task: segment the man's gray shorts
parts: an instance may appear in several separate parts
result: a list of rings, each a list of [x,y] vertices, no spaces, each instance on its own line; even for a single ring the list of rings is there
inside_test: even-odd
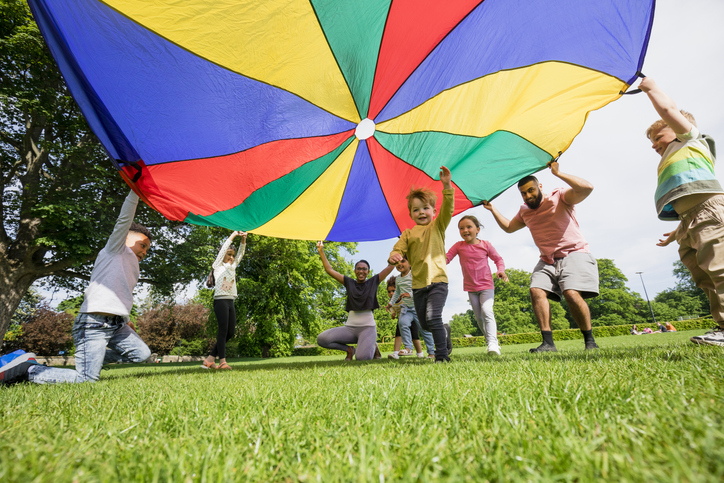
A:
[[[596,259],[590,253],[580,252],[573,252],[563,258],[554,260],[554,264],[549,264],[540,259],[531,276],[531,288],[539,288],[546,291],[549,299],[560,302],[562,298],[562,292],[566,290],[574,290],[580,293],[583,299],[599,296],[599,279]]]

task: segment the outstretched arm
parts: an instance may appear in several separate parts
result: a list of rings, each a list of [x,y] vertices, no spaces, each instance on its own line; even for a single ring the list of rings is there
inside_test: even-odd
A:
[[[405,230],[401,235],[399,240],[396,242],[390,255],[388,258],[388,264],[396,264],[403,259],[407,252],[407,242],[408,230]]]
[[[646,77],[640,82],[639,88],[647,94],[655,109],[665,123],[677,134],[685,134],[691,131],[692,127],[692,123],[683,116],[672,98],[659,88],[652,78]]]
[[[238,251],[233,264],[234,267],[238,266],[245,252],[246,245],[247,233],[242,231],[236,231],[235,233],[239,235],[241,239]]]
[[[505,271],[505,266],[503,258],[499,254],[492,245],[491,243],[487,242],[486,243],[489,258],[493,260],[496,266],[497,271],[496,274],[497,278],[502,279],[506,284],[509,280],[507,275]]]
[[[134,218],[139,199],[135,192],[131,190],[124,201],[112,233],[108,239],[105,248],[108,252],[115,253],[123,252],[126,248],[125,242],[130,228]]]
[[[240,233],[234,230],[227,239],[222,245],[212,266],[213,269],[219,268],[222,264],[225,257],[227,251],[231,245],[234,239]]]
[[[325,270],[330,276],[336,280],[341,284],[344,284],[344,276],[338,272],[333,269],[326,256],[324,252],[323,246],[324,246],[322,241],[317,242],[317,248],[319,253]]]
[[[495,220],[502,230],[508,233],[512,233],[521,229],[526,225],[516,218],[509,220],[502,215],[491,203],[487,201],[482,202],[483,207],[492,213]]]
[[[380,272],[379,273],[379,280],[383,282],[386,278],[391,272],[395,265],[393,264],[389,264]]]
[[[579,203],[588,197],[594,188],[592,184],[582,178],[567,174],[559,171],[559,163],[556,161],[552,161],[548,166],[551,170],[552,174],[567,183],[571,188],[571,190],[566,191],[564,197],[565,202],[572,205]]]

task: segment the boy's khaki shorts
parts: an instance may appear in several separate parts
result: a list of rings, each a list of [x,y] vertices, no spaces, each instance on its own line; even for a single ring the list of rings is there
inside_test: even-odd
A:
[[[539,288],[546,291],[549,299],[560,302],[562,298],[562,292],[566,290],[574,290],[580,293],[584,299],[599,296],[599,279],[596,259],[590,253],[582,252],[573,252],[562,258],[555,260],[554,264],[549,264],[540,259],[531,276],[531,288]]]

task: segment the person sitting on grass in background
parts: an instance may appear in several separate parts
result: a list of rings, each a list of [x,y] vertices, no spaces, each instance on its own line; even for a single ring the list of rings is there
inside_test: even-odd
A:
[[[489,259],[493,259],[497,269],[497,277],[506,282],[508,281],[503,260],[490,242],[477,238],[481,228],[481,224],[475,216],[466,215],[459,220],[458,225],[462,240],[454,244],[447,253],[447,261],[448,265],[459,254],[461,267],[463,274],[463,288],[467,292],[478,326],[485,336],[488,354],[500,355],[500,347],[497,336],[497,326],[493,309],[494,301],[494,286],[492,274],[489,265]]]
[[[334,279],[344,286],[346,290],[346,302],[345,309],[348,313],[348,318],[344,326],[331,328],[318,335],[317,344],[321,347],[343,351],[347,353],[346,361],[351,361],[354,355],[359,360],[377,359],[381,357],[377,344],[377,333],[373,310],[379,308],[377,297],[377,289],[380,284],[390,273],[394,267],[390,264],[377,274],[368,279],[370,269],[369,264],[366,260],[360,260],[355,265],[355,279],[341,274],[333,269],[325,255],[323,242],[319,241],[317,246],[325,271]],[[356,350],[347,344],[357,344]]]
[[[688,112],[679,110],[673,100],[659,88],[652,78],[646,77],[640,83],[640,89],[647,94],[655,109],[662,118],[647,128],[646,135],[654,149],[661,158],[658,168],[658,182],[655,199],[658,216],[661,220],[680,221],[676,229],[664,234],[665,238],[659,240],[658,246],[666,246],[675,240],[679,243],[679,258],[690,272],[696,285],[704,291],[709,300],[711,313],[716,325],[712,330],[702,335],[690,337],[695,344],[724,346],[724,222],[724,191],[715,175],[715,143],[711,138],[699,132],[694,117]]]
[[[236,276],[236,269],[244,254],[246,246],[247,233],[240,231],[234,231],[223,244],[212,266],[212,270],[207,281],[207,286],[214,288],[214,300],[213,304],[218,326],[217,341],[209,355],[202,363],[201,367],[205,369],[211,369],[230,370],[231,368],[226,361],[226,343],[234,336],[236,317],[234,301],[237,297]],[[236,236],[241,236],[241,241],[237,252],[231,245]],[[219,360],[219,365],[214,364],[217,356]]]
[[[637,325],[635,324],[633,324],[631,329],[630,332],[631,335],[639,335],[643,332],[638,331]]]
[[[452,217],[454,209],[454,190],[452,186],[451,173],[447,167],[441,166],[439,178],[443,186],[443,200],[437,217],[436,205],[437,197],[431,189],[411,189],[407,197],[409,213],[416,226],[403,232],[394,247],[387,262],[395,265],[405,258],[410,261],[413,278],[412,283],[414,305],[422,328],[431,332],[435,343],[435,362],[449,362],[449,353],[451,349],[449,326],[445,327],[442,315],[448,292],[448,282],[446,270],[445,231]]]
[[[678,331],[676,329],[671,322],[668,322],[665,324],[668,331],[669,332],[674,332]]]
[[[570,189],[556,188],[549,194],[542,193],[542,184],[532,175],[519,180],[518,187],[525,203],[511,221],[501,215],[491,203],[484,201],[483,206],[491,212],[499,226],[507,233],[512,233],[527,226],[540,253],[540,259],[532,273],[530,291],[533,309],[542,334],[543,342],[539,347],[529,350],[533,352],[557,351],[553,340],[550,322],[551,317],[549,299],[559,301],[564,297],[576,322],[584,337],[585,350],[598,349],[592,334],[590,311],[584,299],[598,296],[599,284],[597,261],[589,252],[589,247],[580,230],[575,214],[575,205],[586,199],[593,190],[593,186],[581,178],[560,172],[558,162],[553,161],[548,165],[552,174],[568,184]]]
[[[0,371],[0,378],[5,384],[25,380],[38,384],[53,383],[74,383],[98,380],[104,363],[121,362],[143,362],[150,357],[151,351],[135,331],[135,327],[130,320],[130,314],[133,303],[133,291],[140,275],[139,262],[146,257],[152,238],[148,228],[133,222],[139,198],[132,190],[125,199],[113,231],[104,247],[98,254],[79,314],[75,319],[72,331],[75,347],[75,370],[43,366],[34,361],[34,353],[21,356],[27,360],[15,365],[7,364]]]
[[[414,351],[410,350],[413,345],[418,358],[424,357],[419,338],[420,331],[422,331],[430,357],[434,358],[434,343],[431,333],[421,328],[414,306],[414,302],[411,296],[412,288],[412,276],[410,263],[404,258],[395,266],[401,275],[394,278],[394,291],[390,295],[390,300],[386,308],[392,309],[396,306],[400,307],[396,332],[394,351],[388,358],[397,359],[402,355],[412,355]],[[405,353],[400,352],[400,347],[403,342],[409,351]],[[388,294],[390,286],[388,281]]]

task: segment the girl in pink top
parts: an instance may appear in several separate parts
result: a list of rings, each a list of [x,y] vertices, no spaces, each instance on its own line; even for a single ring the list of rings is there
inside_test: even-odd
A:
[[[497,337],[497,327],[493,311],[494,295],[494,284],[488,261],[490,257],[497,266],[497,277],[507,283],[508,279],[506,274],[503,259],[489,242],[477,238],[481,227],[477,217],[470,215],[466,215],[460,219],[458,225],[461,236],[463,240],[453,245],[447,253],[447,264],[459,254],[464,281],[463,287],[468,293],[475,317],[479,327],[485,336],[489,354],[495,354],[500,355],[500,349]]]

